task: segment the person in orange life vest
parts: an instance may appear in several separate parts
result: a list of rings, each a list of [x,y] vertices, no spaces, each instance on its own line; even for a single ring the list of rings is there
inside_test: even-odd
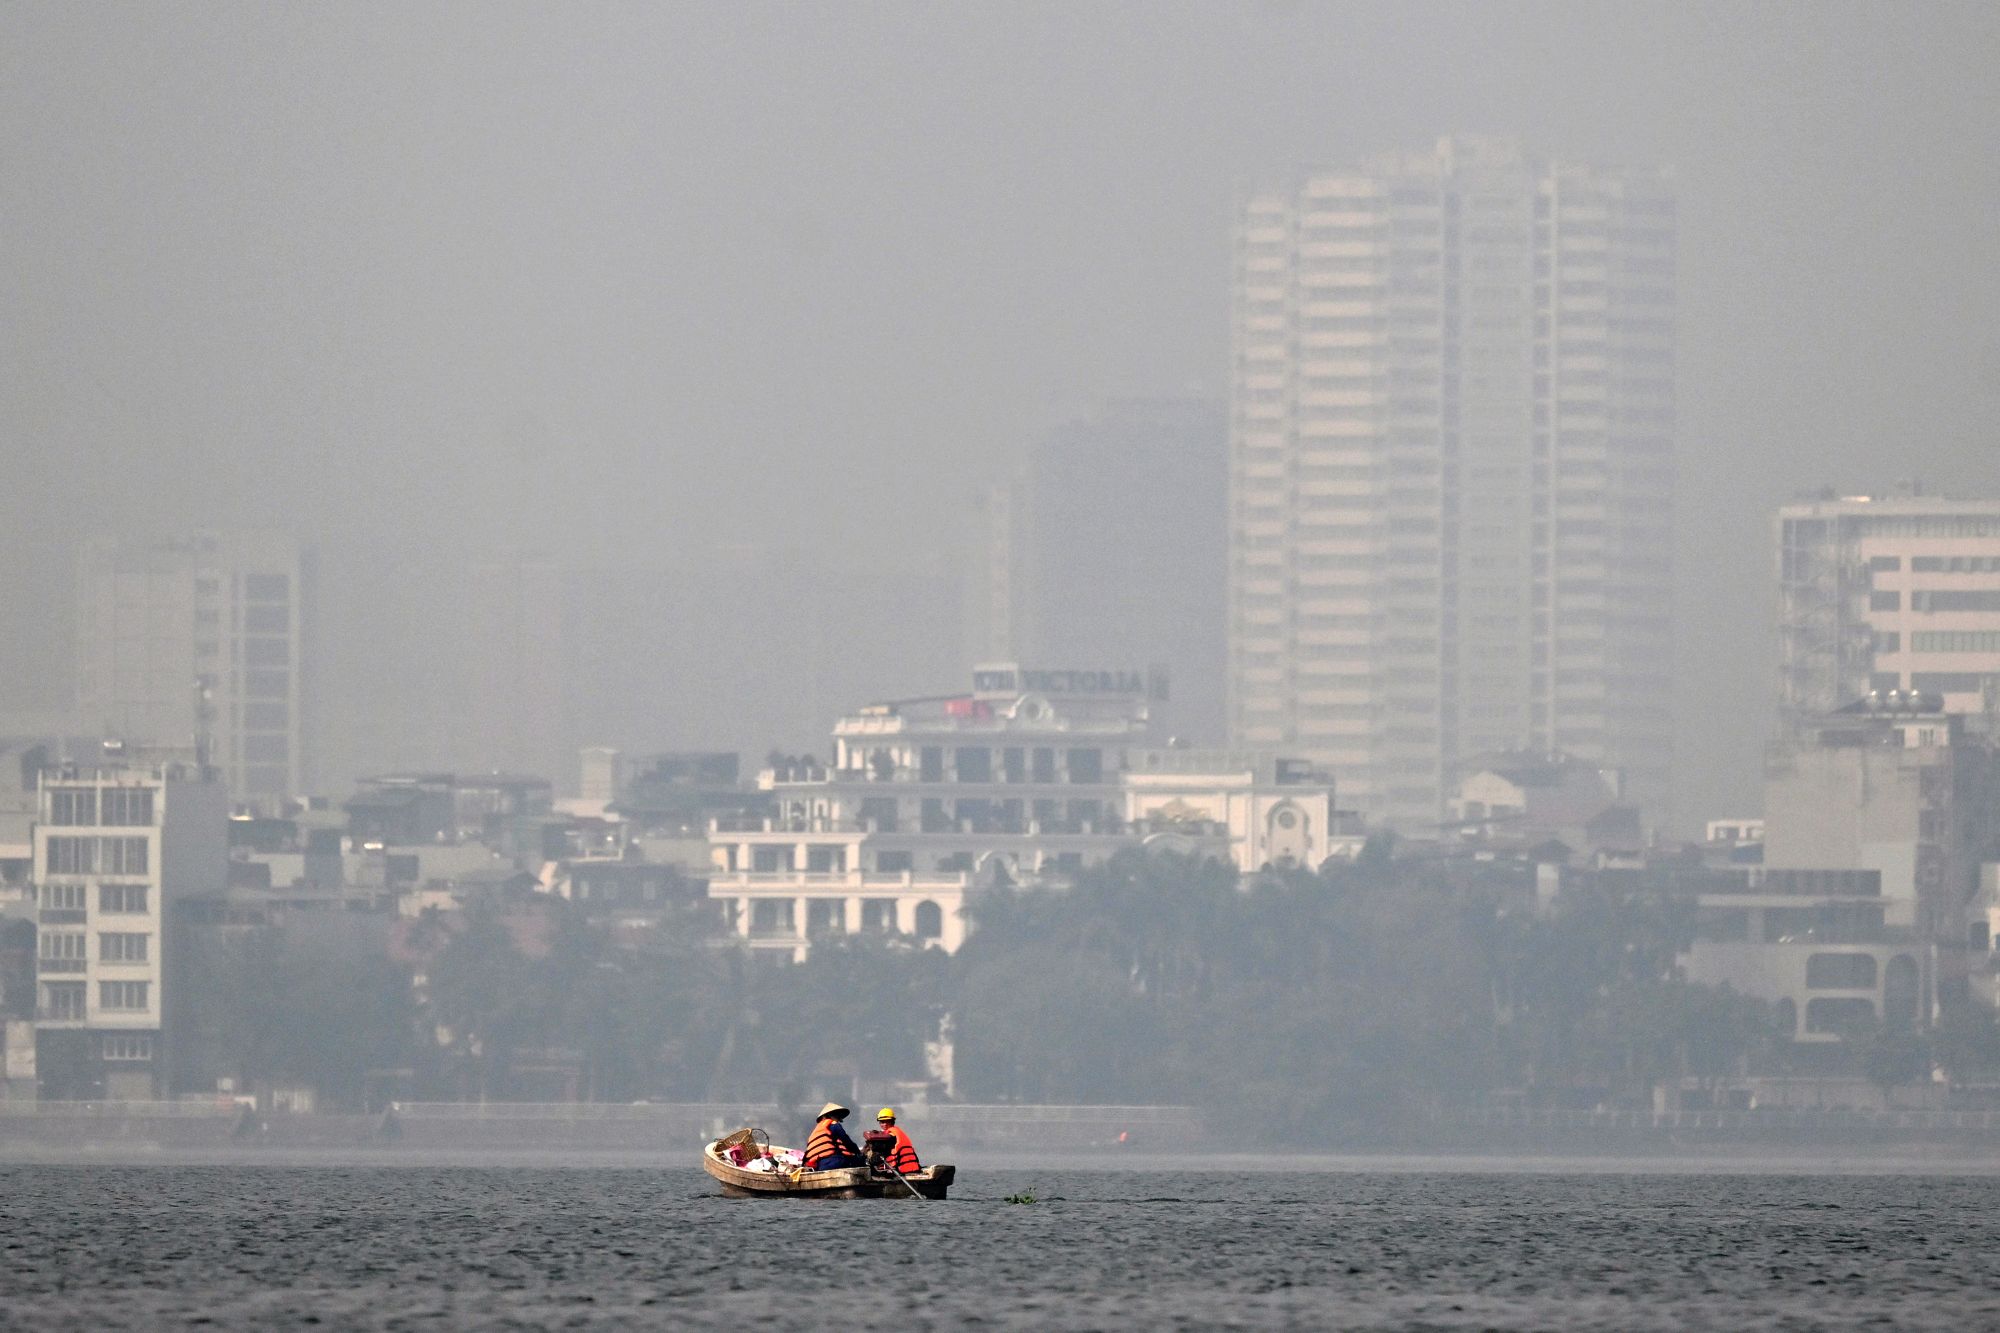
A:
[[[834,1102],[828,1102],[820,1111],[802,1156],[803,1164],[806,1170],[829,1170],[863,1166],[862,1154],[840,1122],[850,1113],[849,1109]]]
[[[882,1131],[893,1135],[894,1143],[885,1157],[884,1165],[888,1170],[900,1174],[918,1174],[922,1169],[917,1153],[907,1132],[897,1125],[894,1109],[885,1107],[878,1113],[877,1120]]]

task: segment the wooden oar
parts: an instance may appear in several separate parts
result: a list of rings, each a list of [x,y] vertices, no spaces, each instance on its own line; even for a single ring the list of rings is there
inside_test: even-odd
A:
[[[922,1201],[928,1201],[928,1197],[916,1189],[907,1176],[900,1172],[895,1172],[896,1178],[903,1183],[909,1189],[913,1196]]]

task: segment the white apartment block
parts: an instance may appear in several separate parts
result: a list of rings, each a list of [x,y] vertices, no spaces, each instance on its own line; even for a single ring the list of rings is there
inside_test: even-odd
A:
[[[42,774],[32,852],[37,899],[37,1065],[44,1096],[56,1099],[147,1100],[163,1092],[168,901],[185,893],[217,893],[226,882],[228,795],[188,760],[146,763],[136,756],[90,765],[67,764]]]
[[[1347,806],[1408,829],[1436,825],[1463,763],[1500,751],[1559,752],[1623,774],[1634,803],[1660,811],[1669,791],[1676,204],[1664,173],[1531,161],[1510,141],[1448,139],[1429,153],[1387,159],[1357,170],[1316,173],[1246,199],[1237,222],[1233,319],[1229,710],[1233,745],[1302,756],[1334,773]]]
[[[1143,672],[1037,671],[997,663],[976,669],[970,693],[871,704],[837,721],[831,762],[799,757],[759,775],[775,807],[770,815],[712,820],[709,893],[731,933],[757,949],[803,958],[813,940],[853,933],[899,933],[953,952],[967,934],[963,910],[970,894],[993,885],[1058,884],[1123,850],[1145,848],[1229,860],[1247,874],[1270,866],[1315,869],[1334,852],[1332,786],[1309,767],[1260,755],[1149,747],[1148,680]]]
[[[308,788],[303,721],[311,592],[311,560],[296,541],[280,534],[201,532],[182,538],[97,537],[86,542],[80,560],[77,605],[79,722],[86,730],[148,746],[203,747],[235,801],[271,809]]]
[[[1992,714],[2000,684],[2000,500],[1952,500],[1920,496],[1858,497],[1786,505],[1778,511],[1780,705],[1787,731],[1872,692],[1909,691],[1939,696],[1949,714]]]

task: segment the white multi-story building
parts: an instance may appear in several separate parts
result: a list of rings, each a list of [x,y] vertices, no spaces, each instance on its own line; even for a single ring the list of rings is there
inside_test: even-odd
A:
[[[1657,810],[1667,801],[1670,753],[1671,541],[1674,417],[1675,200],[1663,173],[1533,161],[1510,141],[1451,138],[1429,153],[1386,159],[1355,170],[1318,172],[1246,199],[1237,221],[1233,324],[1229,709],[1233,744],[1306,757],[1340,779],[1343,802],[1372,817],[1412,827],[1436,824],[1463,763],[1485,752],[1560,751],[1624,775],[1634,803]]]
[[[188,894],[218,894],[227,881],[227,792],[187,757],[168,760],[112,754],[96,765],[67,764],[42,773],[32,851],[37,897],[37,1063],[43,1096],[55,1099],[147,1099],[162,1092],[168,945],[166,925],[169,900]]]
[[[235,801],[270,809],[309,788],[303,725],[313,562],[297,541],[282,534],[202,532],[184,538],[162,539],[108,536],[86,541],[78,571],[78,717],[84,728],[151,746],[204,747]]]
[[[860,932],[900,933],[953,950],[963,940],[965,897],[980,886],[1058,882],[1123,850],[1150,846],[1230,860],[1245,871],[1293,865],[1315,868],[1331,853],[1332,790],[1315,772],[1260,756],[1149,748],[1148,679],[1138,671],[1035,671],[1004,664],[978,668],[969,693],[871,705],[838,720],[831,759],[795,758],[759,775],[774,804],[770,814],[712,820],[710,892],[731,930],[757,947],[801,956],[815,937]]]
[[[1952,500],[1920,496],[1860,497],[1785,505],[1778,513],[1780,704],[1788,732],[1865,695],[1899,690],[1939,696],[1946,712],[1993,715],[2000,686],[2000,500]]]

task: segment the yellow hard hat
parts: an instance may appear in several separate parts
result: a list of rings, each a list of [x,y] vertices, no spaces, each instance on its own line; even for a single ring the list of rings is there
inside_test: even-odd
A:
[[[893,1108],[885,1107],[878,1112],[876,1119],[879,1121],[893,1120],[897,1117]]]

